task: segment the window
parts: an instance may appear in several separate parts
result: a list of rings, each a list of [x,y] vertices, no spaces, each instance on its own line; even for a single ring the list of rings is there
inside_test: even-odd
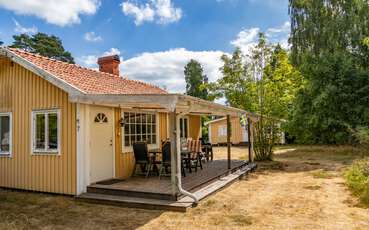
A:
[[[124,132],[123,138],[124,138],[123,142],[125,147],[130,147],[134,143],[140,141],[146,141],[150,145],[157,145],[157,114],[147,113],[124,112],[123,117],[123,134]]]
[[[0,155],[4,155],[9,156],[11,155],[12,135],[12,120],[11,113],[0,113]]]
[[[188,118],[180,118],[180,137],[182,138],[186,138],[187,140],[188,136]]]
[[[225,125],[221,125],[220,127],[219,125],[218,132],[218,136],[227,136],[227,126]]]
[[[94,120],[96,123],[107,123],[108,121],[108,119],[104,113],[98,113]]]
[[[34,111],[32,114],[33,121],[32,125],[33,135],[33,153],[59,153],[60,137],[60,118],[58,110],[49,110],[47,111]]]

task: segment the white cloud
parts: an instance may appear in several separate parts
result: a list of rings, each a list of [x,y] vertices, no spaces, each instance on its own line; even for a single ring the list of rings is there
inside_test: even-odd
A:
[[[266,35],[269,40],[270,41],[274,43],[278,43],[284,48],[289,48],[288,39],[290,33],[290,29],[291,25],[289,21],[286,21],[284,24],[278,27],[266,29]]]
[[[13,19],[13,21],[15,25],[14,31],[17,33],[26,34],[36,34],[38,31],[37,27],[33,25],[32,27],[23,27],[17,20]]]
[[[155,11],[158,18],[160,24],[166,24],[178,21],[181,19],[182,15],[182,10],[179,8],[175,8],[171,2],[171,0],[153,0],[154,6],[155,4],[156,11]]]
[[[246,54],[248,53],[251,48],[257,44],[256,42],[260,31],[260,29],[255,27],[256,28],[252,28],[243,30],[238,34],[236,39],[232,41],[231,42],[231,43],[233,46],[241,48],[242,52]]]
[[[64,26],[77,23],[80,23],[80,15],[84,14],[89,15],[94,14],[100,6],[100,0],[47,0],[49,1],[41,0],[0,0],[0,7],[13,11],[18,14],[25,15],[32,15],[40,18],[45,20],[49,23],[54,24],[60,26]]]
[[[208,77],[210,81],[214,81],[220,78],[221,76],[219,69],[222,65],[220,58],[224,53],[220,51],[190,51],[183,48],[178,48],[166,51],[149,53],[142,53],[135,57],[126,60],[121,63],[121,73],[128,76],[130,78],[145,81],[162,87],[166,87],[169,92],[185,92],[184,66],[192,59],[199,61],[202,65],[205,73]]]
[[[104,52],[102,56],[116,55],[120,55],[121,53],[121,51],[117,48],[112,48],[108,51]]]
[[[136,25],[140,25],[146,21],[152,22],[154,19],[155,12],[154,11],[149,4],[143,5],[138,6],[130,2],[123,2],[122,5],[122,10],[125,15],[134,17],[135,19],[135,23]]]
[[[155,22],[159,24],[167,24],[179,21],[182,16],[182,10],[173,6],[171,0],[150,0],[143,4],[134,3],[129,0],[122,2],[122,10],[125,15],[135,17],[135,25],[140,25],[146,22]]]
[[[121,51],[119,49],[115,48],[111,48],[110,50],[106,51],[101,54],[93,55],[95,54],[89,55],[85,55],[78,58],[77,57],[77,61],[80,65],[92,68],[97,67],[97,59],[100,57],[112,55],[120,55],[121,53]],[[122,62],[122,59],[121,60]]]
[[[96,67],[97,63],[97,60],[98,56],[94,55],[86,55],[82,56],[78,58],[77,57],[77,62],[81,65],[88,67]]]
[[[252,27],[254,28],[246,29],[242,30],[237,36],[236,39],[230,42],[234,47],[240,47],[242,51],[244,54],[248,54],[251,48],[257,44],[258,35],[261,31],[262,32],[260,28],[256,27]],[[290,31],[290,23],[291,22],[287,21],[286,22],[281,25],[281,26],[269,28],[265,31],[265,35],[268,40],[273,43],[277,43],[281,44],[282,47],[287,48],[289,47],[288,43],[288,39]]]
[[[165,87],[169,92],[185,92],[184,67],[192,58],[200,62],[203,66],[204,72],[208,77],[210,81],[215,81],[221,77],[219,69],[222,65],[220,58],[224,53],[220,51],[189,51],[183,48],[178,48],[160,52],[144,53],[140,54],[135,57],[125,60],[121,59],[121,74],[131,79],[142,80],[140,81],[148,82],[161,87]],[[119,50],[113,48],[101,55],[88,55],[77,58],[77,62],[83,66],[95,68],[97,67],[96,61],[99,56],[114,54],[120,54]]]
[[[93,42],[99,42],[103,40],[101,36],[96,35],[95,32],[87,32],[86,34],[85,32],[84,38],[86,41]]]

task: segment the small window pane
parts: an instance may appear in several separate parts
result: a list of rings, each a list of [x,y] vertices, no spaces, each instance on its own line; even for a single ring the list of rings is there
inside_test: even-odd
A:
[[[156,115],[153,114],[152,117],[151,123],[156,123]]]
[[[137,134],[141,134],[142,132],[142,125],[141,124],[137,124],[136,126]]]
[[[129,143],[130,139],[129,136],[125,136],[125,142],[124,140],[125,146],[130,146],[130,141]]]
[[[147,126],[148,125],[144,124],[142,126],[142,134],[146,134],[147,132]]]
[[[184,125],[183,123],[184,127],[184,137],[187,138],[188,136],[188,132],[187,119],[182,120],[184,121]]]
[[[142,118],[141,120],[141,114],[137,114],[136,117],[136,123],[141,123]]]
[[[48,135],[49,139],[48,143],[48,147],[50,150],[54,150],[58,149],[58,121],[56,112],[51,114],[48,114]]]
[[[0,116],[0,152],[9,152],[10,148],[10,117],[8,116]]]
[[[130,136],[131,143],[130,141],[130,143],[131,145],[136,142],[135,135],[134,135]]]
[[[131,123],[135,123],[135,114],[133,113],[134,114],[130,114],[129,122]]]
[[[130,134],[136,134],[136,129],[135,124],[131,124],[130,127]]]
[[[45,114],[36,114],[36,125],[35,129],[36,133],[35,139],[36,137],[36,149],[45,149]]]
[[[152,135],[152,139],[151,137],[152,141],[152,144],[156,144],[156,135]]]
[[[182,117],[180,120],[180,137],[183,138],[184,136],[183,121]]]
[[[152,140],[151,135],[147,135],[147,140],[148,144],[152,144]]]
[[[126,124],[124,126],[124,132],[125,134],[129,134],[129,126],[130,125]]]

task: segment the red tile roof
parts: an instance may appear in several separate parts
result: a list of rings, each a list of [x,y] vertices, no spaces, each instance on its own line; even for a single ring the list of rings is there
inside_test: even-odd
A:
[[[164,94],[168,92],[156,86],[135,80],[131,80],[124,77],[101,72],[92,69],[86,68],[80,66],[59,61],[21,50],[19,49],[7,48],[13,53],[28,61],[58,78],[64,81],[87,94]]]

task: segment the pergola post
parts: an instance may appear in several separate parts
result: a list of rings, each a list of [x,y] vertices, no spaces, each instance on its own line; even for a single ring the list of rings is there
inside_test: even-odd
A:
[[[178,190],[176,185],[177,183],[176,178],[178,157],[177,150],[177,140],[176,130],[177,130],[176,126],[177,120],[176,115],[176,111],[172,112],[170,112],[169,117],[169,134],[171,145],[171,181],[172,195],[174,196],[177,194]]]
[[[227,115],[227,153],[228,167],[229,171],[231,168],[231,128],[230,115]]]

